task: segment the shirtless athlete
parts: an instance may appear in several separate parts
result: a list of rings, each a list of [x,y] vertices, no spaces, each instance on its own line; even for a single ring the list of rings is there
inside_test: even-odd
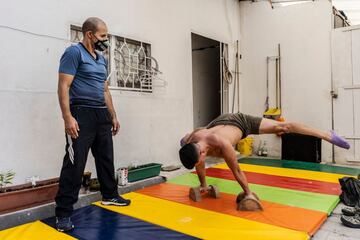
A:
[[[181,148],[179,152],[180,159],[182,163],[186,168],[191,169],[195,167],[199,178],[201,191],[205,191],[208,187],[205,178],[205,156],[211,156],[223,158],[231,170],[235,178],[241,186],[246,196],[253,196],[253,193],[250,191],[246,177],[239,167],[234,149],[234,145],[240,140],[251,134],[272,134],[295,133],[313,136],[320,138],[342,148],[349,149],[350,147],[347,141],[333,132],[325,132],[299,123],[291,122],[279,122],[274,120],[246,115],[241,113],[225,114],[220,116],[214,120],[205,127],[196,129],[191,133],[181,139]]]

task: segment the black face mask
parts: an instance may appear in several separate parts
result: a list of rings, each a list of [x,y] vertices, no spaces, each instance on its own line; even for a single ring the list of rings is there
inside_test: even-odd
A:
[[[109,42],[106,38],[106,40],[99,40],[95,35],[95,37],[97,40],[98,41],[94,43],[95,50],[101,51],[105,51],[109,46]]]

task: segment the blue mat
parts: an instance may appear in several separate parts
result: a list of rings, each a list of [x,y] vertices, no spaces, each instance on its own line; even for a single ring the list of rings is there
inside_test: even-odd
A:
[[[131,217],[117,213],[92,205],[75,210],[71,218],[76,228],[67,234],[77,239],[92,240],[131,239],[137,240],[156,239],[199,239],[194,237],[156,225]],[[52,227],[55,227],[55,217],[54,217],[43,220],[44,223]]]

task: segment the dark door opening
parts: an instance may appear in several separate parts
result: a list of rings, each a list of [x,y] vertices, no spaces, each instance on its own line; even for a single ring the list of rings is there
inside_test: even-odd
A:
[[[212,120],[221,114],[221,74],[220,70],[221,66],[220,51],[220,42],[193,33],[191,34],[192,46],[192,67],[193,89],[193,114],[194,128],[205,126]]]

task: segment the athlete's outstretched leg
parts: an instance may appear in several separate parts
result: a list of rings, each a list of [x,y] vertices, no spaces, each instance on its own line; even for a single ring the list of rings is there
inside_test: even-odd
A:
[[[259,134],[270,134],[274,133],[276,134],[291,133],[295,133],[317,137],[322,139],[342,148],[349,149],[350,147],[349,143],[343,138],[337,135],[335,132],[331,131],[330,132],[319,130],[303,124],[295,122],[279,122],[271,119],[263,118],[260,125]]]

